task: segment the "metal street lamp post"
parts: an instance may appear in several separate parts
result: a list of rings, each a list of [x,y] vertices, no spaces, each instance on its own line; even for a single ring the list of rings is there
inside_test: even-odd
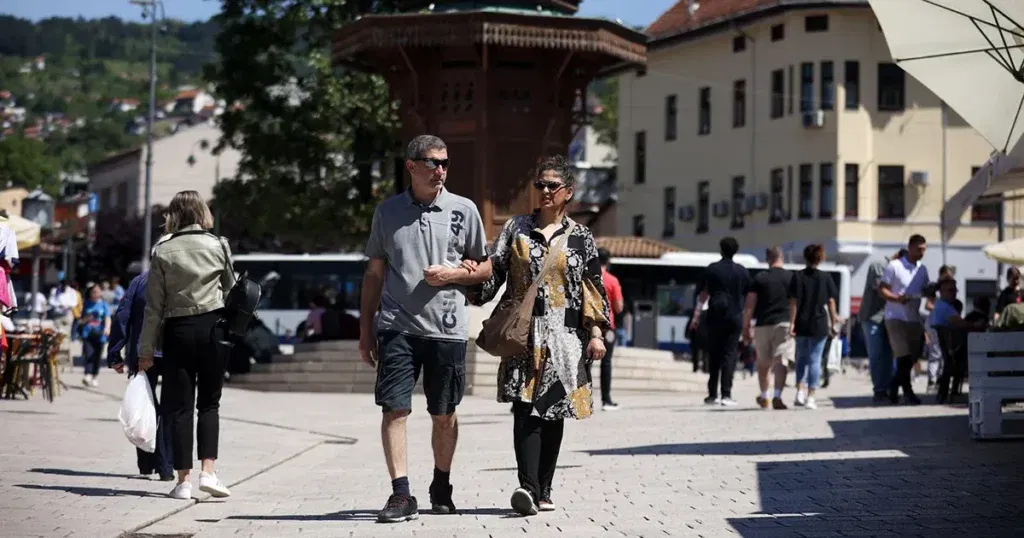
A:
[[[154,131],[156,100],[156,49],[159,18],[166,18],[166,14],[162,0],[130,0],[131,4],[140,6],[143,10],[143,18],[149,17],[151,21],[149,104],[147,128],[145,175],[144,192],[144,226],[141,264],[143,273],[149,270],[152,235],[152,219],[151,194]],[[162,17],[158,17],[157,8],[159,8]]]

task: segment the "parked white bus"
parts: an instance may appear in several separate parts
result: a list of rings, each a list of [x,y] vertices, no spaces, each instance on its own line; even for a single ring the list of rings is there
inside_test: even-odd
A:
[[[341,300],[347,310],[358,317],[359,300],[366,259],[362,254],[327,254],[305,255],[263,254],[242,254],[234,256],[235,272],[248,271],[249,277],[264,284],[264,294],[259,306],[258,314],[267,327],[279,336],[294,335],[298,326],[306,319],[313,298],[319,293],[325,293],[336,302]],[[716,253],[668,253],[660,258],[613,258],[611,270],[620,280],[628,309],[636,325],[629,329],[642,329],[643,323],[655,313],[656,326],[651,328],[655,334],[644,341],[636,330],[626,330],[633,345],[659,348],[684,353],[690,351],[686,331],[694,307],[696,290],[705,267],[720,258]],[[840,292],[839,313],[848,320],[850,312],[850,270],[847,266],[825,263],[819,268],[832,275]],[[753,275],[768,268],[751,255],[736,255],[735,261],[749,268]],[[803,266],[793,264],[785,267],[796,271]]]

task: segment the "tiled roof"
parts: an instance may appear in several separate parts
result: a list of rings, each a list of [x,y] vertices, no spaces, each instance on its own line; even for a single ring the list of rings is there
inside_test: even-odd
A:
[[[667,243],[643,237],[621,236],[613,236],[609,237],[599,237],[595,239],[598,247],[607,249],[612,257],[647,258],[658,258],[669,252],[682,252],[683,249]]]
[[[694,3],[700,6],[691,15],[689,11],[690,0],[680,0],[665,12],[646,29],[646,33],[656,39],[677,35],[761,11],[777,8],[781,9],[798,8],[802,5],[820,7],[824,4],[844,5],[867,5],[867,0],[831,0],[827,2],[820,0],[705,0]]]

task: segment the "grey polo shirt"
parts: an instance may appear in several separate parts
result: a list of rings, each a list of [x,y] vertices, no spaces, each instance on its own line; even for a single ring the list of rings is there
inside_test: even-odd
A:
[[[423,270],[430,265],[458,266],[464,259],[484,260],[487,255],[484,227],[477,208],[471,200],[443,189],[429,206],[418,203],[408,191],[384,200],[375,210],[365,253],[368,258],[384,259],[387,267],[377,325],[378,331],[394,331],[421,337],[467,342],[467,302],[464,286],[454,285],[435,287],[428,284],[423,277]]]

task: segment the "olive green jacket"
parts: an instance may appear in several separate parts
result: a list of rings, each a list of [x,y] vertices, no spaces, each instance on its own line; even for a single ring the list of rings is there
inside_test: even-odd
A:
[[[166,319],[197,315],[223,308],[225,297],[235,281],[230,252],[226,239],[207,235],[192,234],[179,236],[159,244],[154,250],[148,279],[147,300],[139,353],[140,357],[152,357],[154,350],[161,348],[162,327]],[[202,229],[198,224],[183,228],[180,232],[197,231]]]

